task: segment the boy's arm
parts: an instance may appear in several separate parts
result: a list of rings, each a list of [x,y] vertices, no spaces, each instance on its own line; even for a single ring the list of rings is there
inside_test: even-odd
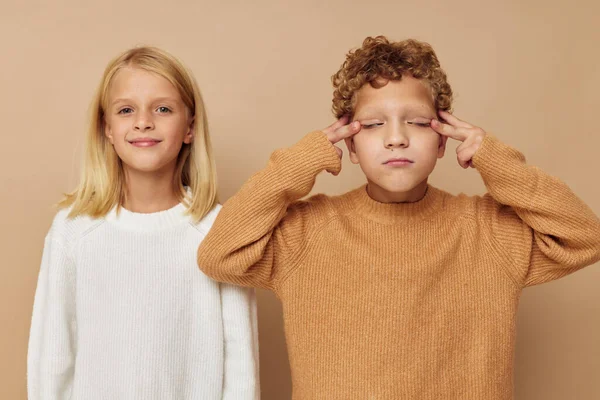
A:
[[[63,399],[70,398],[72,389],[75,365],[76,343],[75,310],[75,270],[72,260],[68,256],[62,244],[50,235],[46,238],[34,301],[34,305],[30,333],[28,351],[27,374],[28,398],[32,400],[41,399]]]
[[[223,400],[254,400],[260,398],[259,362],[256,297],[254,289],[244,288],[226,284],[220,284],[223,321],[224,345],[224,363]]]
[[[332,144],[360,130],[359,124],[346,125],[348,119],[341,119],[326,130],[309,134],[291,148],[274,151],[267,167],[250,178],[237,193],[224,204],[212,227],[198,249],[198,264],[204,273],[217,280],[244,286],[252,286],[274,289],[277,284],[297,263],[307,241],[315,231],[315,227],[322,214],[308,203],[296,201],[308,194],[312,188],[317,174],[325,170],[337,174],[341,167],[339,150]]]
[[[600,221],[587,205],[574,194],[566,184],[533,166],[527,165],[522,154],[489,135],[478,136],[482,139],[472,139],[472,144],[465,147],[475,151],[472,157],[472,164],[480,173],[489,193],[483,198],[478,215],[482,223],[489,228],[489,237],[498,254],[509,260],[506,264],[510,275],[518,284],[528,286],[542,283],[559,278],[600,260]],[[456,126],[463,122],[452,116],[442,115],[448,122]],[[469,154],[464,154],[462,159],[458,161],[467,166]],[[469,127],[462,130],[468,132]]]

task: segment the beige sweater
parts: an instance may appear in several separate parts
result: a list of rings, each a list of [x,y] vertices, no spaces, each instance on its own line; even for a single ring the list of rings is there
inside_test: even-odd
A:
[[[323,133],[314,131],[291,148],[275,151],[267,167],[252,177],[225,205],[200,247],[197,260],[206,274],[220,281],[272,289],[282,301],[295,399],[511,399],[513,395],[513,371],[516,313],[522,288],[559,278],[600,260],[600,220],[564,183],[527,164],[521,154],[488,134],[473,160],[490,193],[480,197],[454,196],[430,186],[424,198],[417,203],[383,204],[370,199],[363,187],[337,197],[318,195],[299,202],[312,189],[316,175],[324,170],[340,170],[341,162]]]

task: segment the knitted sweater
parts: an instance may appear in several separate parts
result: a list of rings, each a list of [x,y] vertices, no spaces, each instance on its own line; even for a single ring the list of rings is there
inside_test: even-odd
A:
[[[138,214],[122,209],[118,217],[114,211],[102,219],[91,219],[87,217],[67,218],[68,209],[58,213],[46,238],[35,298],[28,351],[28,394],[30,400],[94,400],[98,399],[131,400],[239,399],[253,400],[258,398],[258,369],[256,307],[253,290],[214,282],[196,268],[195,250],[208,231],[218,212],[217,207],[196,225],[185,213],[185,206],[180,204],[166,211],[148,214]]]
[[[473,160],[489,192],[482,197],[454,196],[430,186],[422,200],[414,203],[383,204],[370,199],[364,186],[338,197],[319,195],[300,201],[312,189],[316,175],[324,170],[339,171],[342,163],[322,132],[311,133],[292,147],[274,152],[266,169],[255,174],[225,205],[198,251],[199,267],[208,275],[223,282],[267,288],[275,292],[282,302],[295,399],[511,399],[513,395],[513,372],[516,314],[522,288],[556,279],[600,260],[600,220],[563,182],[525,163],[523,155],[488,134]]]

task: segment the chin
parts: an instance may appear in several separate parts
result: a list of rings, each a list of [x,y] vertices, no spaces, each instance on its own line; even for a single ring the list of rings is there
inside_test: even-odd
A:
[[[133,172],[144,173],[155,173],[161,171],[164,167],[165,166],[159,163],[129,163],[131,164],[127,164],[127,169],[128,169]]]
[[[410,192],[415,189],[418,185],[411,185],[407,184],[403,185],[401,184],[398,184],[394,185],[390,185],[382,186],[382,190],[383,189],[390,193],[406,193]]]
[[[408,193],[422,185],[425,181],[414,181],[392,181],[391,182],[387,181],[382,182],[371,181],[382,189],[389,193]]]

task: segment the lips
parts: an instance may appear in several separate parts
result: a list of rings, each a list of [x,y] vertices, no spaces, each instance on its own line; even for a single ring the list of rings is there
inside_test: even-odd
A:
[[[161,142],[161,140],[152,138],[138,138],[128,141],[131,144],[137,147],[151,147]]]
[[[410,165],[414,163],[415,162],[407,158],[401,157],[397,157],[399,158],[392,158],[384,162],[384,165],[395,166],[405,166]]]

